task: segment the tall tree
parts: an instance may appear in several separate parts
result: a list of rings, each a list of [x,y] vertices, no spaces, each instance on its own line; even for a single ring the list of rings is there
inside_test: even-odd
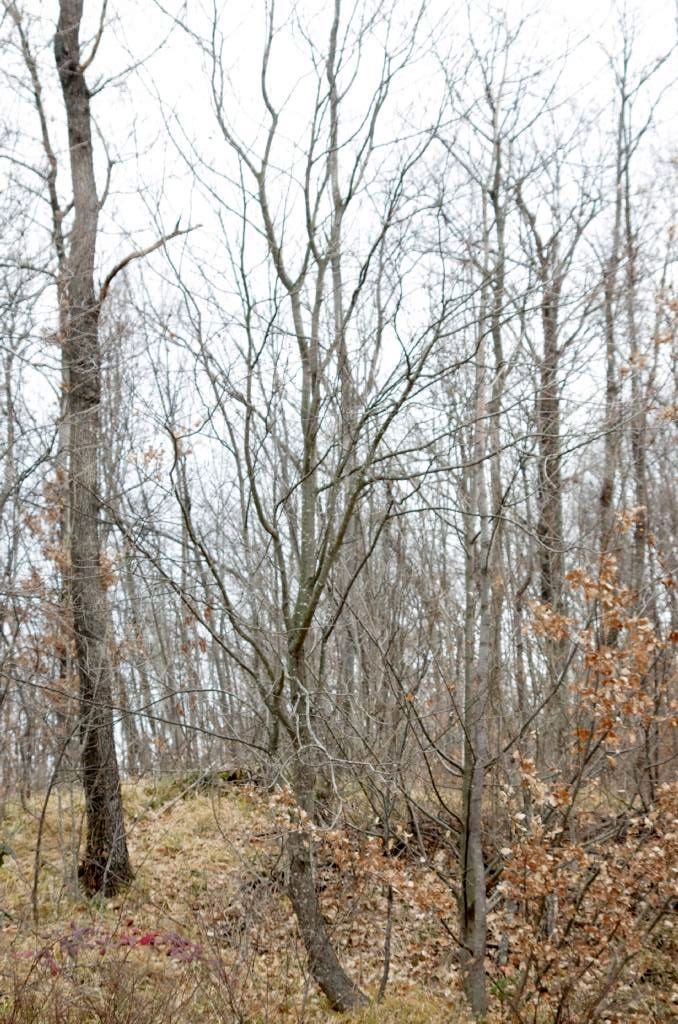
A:
[[[74,216],[66,259],[66,311],[63,340],[66,416],[68,423],[68,477],[70,517],[68,587],[71,600],[80,696],[82,767],[87,819],[85,851],[79,874],[86,891],[111,894],[133,877],[127,846],[112,713],[113,681],[109,646],[111,642],[111,622],[102,575],[101,508],[99,491],[100,451],[101,363],[99,337],[101,297],[95,287],[94,274],[100,201],[95,180],[90,99],[85,73],[95,53],[84,59],[79,41],[83,12],[83,0],[61,0],[54,50],[67,120]]]
[[[200,575],[191,585],[177,581],[195,615],[247,672],[271,721],[271,751],[295,794],[299,812],[288,838],[289,892],[314,978],[334,1007],[347,1011],[366,999],[339,962],[317,889],[310,821],[323,819],[323,779],[332,779],[343,747],[334,740],[332,717],[345,718],[356,650],[346,609],[354,586],[387,525],[394,501],[387,483],[402,476],[401,449],[407,448],[404,410],[430,383],[427,360],[445,330],[447,291],[432,296],[425,320],[412,330],[406,298],[408,274],[417,281],[429,256],[408,255],[406,240],[419,212],[411,180],[430,143],[430,131],[415,132],[395,146],[386,138],[385,109],[397,116],[394,81],[412,59],[419,22],[414,15],[410,35],[392,40],[390,19],[370,3],[343,4],[334,0],[324,38],[298,23],[309,74],[303,93],[313,104],[305,134],[300,136],[295,108],[280,77],[280,36],[287,29],[270,3],[259,85],[265,127],[262,139],[242,141],[225,83],[225,42],[217,15],[203,49],[210,53],[212,100],[226,155],[243,184],[235,217],[228,192],[221,198],[230,265],[241,306],[237,311],[220,309],[217,289],[209,316],[232,321],[233,349],[207,340],[204,321],[196,311],[188,340],[200,358],[200,386],[209,389],[209,414],[220,459],[231,466],[240,496],[232,511],[241,518],[226,560],[222,540],[197,520],[199,481],[186,468],[180,429],[172,423],[174,455],[172,478],[183,521],[208,587],[203,601]],[[378,59],[369,70],[370,91],[358,92],[365,48]],[[217,610],[226,610],[230,630],[216,637]],[[207,158],[199,172],[218,196],[224,182],[212,183]],[[298,134],[293,153],[286,153],[290,131]],[[353,727],[365,728],[356,712]],[[294,168],[280,175],[289,158]],[[199,305],[187,295],[188,310]],[[374,516],[361,518],[368,505]]]

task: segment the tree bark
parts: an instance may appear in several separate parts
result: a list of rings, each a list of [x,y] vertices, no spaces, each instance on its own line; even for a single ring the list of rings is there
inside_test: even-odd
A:
[[[326,921],[322,913],[314,877],[311,842],[307,832],[301,829],[290,834],[287,841],[289,872],[288,892],[297,920],[312,976],[334,1009],[341,1012],[347,1012],[367,1004],[367,999],[351,979],[341,965],[329,935]]]
[[[127,847],[112,712],[112,671],[108,648],[111,629],[101,569],[99,474],[101,377],[99,343],[100,302],[94,288],[94,266],[99,206],[94,172],[89,93],[81,63],[79,35],[84,0],[61,0],[54,50],[66,110],[70,156],[74,214],[67,264],[68,313],[63,343],[69,447],[70,567],[68,582],[72,604],[80,698],[82,767],[86,806],[86,851],[78,872],[86,892],[110,895],[133,877]]]
[[[287,841],[289,876],[288,892],[297,920],[312,976],[335,1010],[347,1012],[367,1004],[367,999],[343,968],[331,940],[321,906],[315,880],[311,836],[303,826],[290,834]],[[293,703],[297,710],[295,718],[296,734],[293,739],[295,750],[292,771],[292,786],[301,811],[311,821],[315,818],[317,779],[316,769],[305,761],[314,745],[306,724],[312,712],[308,704],[308,691],[305,684],[302,653],[291,651],[289,655],[289,672]]]
[[[558,282],[548,281],[548,270],[544,266],[542,307],[543,345],[537,413],[539,440],[538,478],[539,508],[537,527],[540,564],[540,595],[543,602],[558,610],[562,607],[563,557],[563,532],[560,436],[559,353],[557,330],[557,319],[560,295]],[[556,265],[551,272],[556,276],[559,272]]]

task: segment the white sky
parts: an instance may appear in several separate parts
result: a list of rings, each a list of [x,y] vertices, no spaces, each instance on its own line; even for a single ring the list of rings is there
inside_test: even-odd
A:
[[[219,11],[232,93],[231,119],[248,141],[256,141],[256,126],[265,118],[259,91],[259,70],[264,39],[266,3],[262,0],[145,0],[109,0],[109,29],[89,79],[93,85],[101,77],[116,76],[127,66],[141,62],[131,75],[115,80],[94,100],[94,112],[118,165],[113,180],[114,198],[107,213],[114,214],[118,230],[146,241],[157,231],[150,213],[158,213],[165,226],[195,218],[190,199],[190,175],[167,134],[167,125],[177,126],[220,166],[226,158],[210,108],[204,61],[198,47],[159,10],[176,13],[199,32],[208,25],[204,12]],[[677,0],[549,0],[539,3],[511,0],[500,2],[427,0],[425,21],[435,28],[435,44],[441,53],[449,47],[451,60],[464,64],[469,56],[463,52],[469,24],[481,30],[487,9],[502,13],[512,25],[525,13],[529,17],[520,40],[529,60],[552,62],[561,72],[560,91],[586,107],[605,104],[612,91],[606,53],[618,50],[619,19],[625,9],[636,34],[634,56],[639,67],[660,55],[676,40]],[[329,0],[278,0],[275,19],[280,27],[279,58],[272,66],[276,97],[297,87],[289,106],[303,109],[310,99],[305,89],[304,44],[293,28],[292,9],[302,11],[322,46],[329,21]],[[57,0],[24,0],[23,8],[35,21],[34,34],[46,47],[41,53],[56,130],[61,119],[60,99],[53,70],[50,39],[58,8]],[[400,87],[405,93],[410,87],[418,106],[425,103],[426,89],[437,90],[435,62],[424,57],[411,69]],[[676,91],[666,96],[659,117],[665,129],[667,150],[677,149],[678,100]],[[11,99],[11,85],[3,83],[4,120],[29,126],[32,112]],[[85,0],[85,9],[92,32],[98,21],[100,2]],[[395,8],[402,21],[408,21],[415,5],[411,0],[396,0]],[[666,82],[677,72],[675,62],[664,71]],[[289,128],[291,146],[296,132]]]
[[[116,161],[111,198],[102,221],[100,253],[101,276],[120,257],[155,238],[161,229],[170,230],[178,220],[203,226],[185,240],[171,244],[177,259],[185,245],[188,265],[203,261],[219,286],[226,287],[218,274],[223,262],[223,244],[211,206],[192,181],[190,149],[184,144],[184,160],[180,159],[166,126],[179,138],[178,126],[220,173],[234,174],[235,164],[218,135],[210,105],[203,53],[184,33],[171,25],[152,0],[109,0],[109,25],[99,57],[89,74],[90,85],[140,62],[130,75],[117,78],[94,99],[94,115]],[[536,5],[513,0],[491,6],[506,15],[510,25],[532,11],[520,43],[526,62],[544,62],[560,72],[560,93],[600,117],[599,132],[612,134],[614,123],[609,106],[614,87],[606,53],[618,53],[618,26],[623,4],[596,0],[556,0]],[[253,145],[261,142],[259,127],[264,119],[258,80],[264,38],[265,2],[214,2],[222,15],[226,65],[229,71],[230,119]],[[280,49],[273,69],[273,95],[282,97],[298,86],[290,102],[290,118],[282,128],[291,162],[296,150],[295,128],[305,124],[299,112],[308,106],[306,52],[291,19],[292,4],[287,0],[277,4]],[[427,9],[428,26],[436,25],[435,38],[439,54],[448,51],[455,66],[467,66],[470,54],[465,51],[469,22],[481,34],[487,5],[430,0]],[[634,51],[637,68],[660,56],[676,39],[676,6],[671,0],[639,0],[628,5],[637,40]],[[35,37],[42,40],[46,90],[52,115],[51,125],[65,154],[61,101],[51,53],[51,37],[57,9],[56,1],[25,0],[24,9],[36,16]],[[426,52],[405,76],[397,96],[424,128],[427,90],[435,96],[436,65]],[[9,82],[3,82],[3,119],[23,131],[38,134],[31,109],[11,95]],[[667,156],[677,151],[676,91],[666,93],[657,115]],[[165,7],[181,13],[199,29],[211,0],[162,0]],[[324,46],[328,17],[327,0],[302,0],[296,7],[310,13],[312,24],[325,23],[318,45]],[[92,0],[84,0],[94,30],[100,6]],[[405,21],[412,15],[412,3],[397,0],[396,9]],[[61,171],[62,191],[68,191],[67,161]],[[663,73],[666,84],[676,72],[675,61]],[[165,270],[160,254],[146,265]],[[361,82],[367,83],[372,69],[367,65]],[[358,109],[362,97],[352,100]],[[186,268],[193,276],[195,265]]]
[[[214,166],[209,178],[228,199],[229,187],[223,176],[235,176],[236,163],[219,136],[210,103],[206,59],[199,46],[171,22],[166,12],[177,14],[199,34],[208,28],[213,0],[109,0],[107,33],[89,79],[91,86],[112,75],[113,80],[94,100],[93,111],[115,162],[111,196],[102,219],[101,277],[113,261],[180,222],[203,225],[186,240],[173,243],[172,252],[179,259],[182,249],[208,266],[219,263],[222,240],[212,206],[195,186],[190,165],[195,163],[190,143]],[[493,3],[428,0],[424,26],[433,30],[436,49],[460,69],[469,65],[468,26],[482,38],[488,8],[505,15],[511,26],[528,17],[518,45],[527,67],[543,63],[560,75],[559,93],[599,118],[598,131],[611,134],[615,126],[609,104],[614,90],[607,54],[619,52],[619,19],[625,9],[635,32],[634,59],[639,69],[666,51],[676,40],[676,0],[629,0],[629,4],[605,0],[552,0],[538,4],[516,0]],[[243,140],[257,151],[266,117],[259,90],[259,71],[265,36],[265,1],[214,0],[224,39],[224,62],[229,75],[227,113]],[[279,164],[293,164],[311,98],[312,81],[306,46],[294,24],[293,10],[302,13],[320,48],[325,45],[330,12],[327,0],[279,0],[276,6],[276,55],[272,65],[272,94],[277,98],[289,94],[288,119],[280,123],[285,146],[276,152]],[[23,8],[34,20],[32,28],[42,65],[53,130],[61,151],[65,152],[61,99],[53,66],[51,38],[58,8],[57,0],[24,0]],[[439,67],[426,44],[418,60],[403,76],[395,95],[410,120],[426,127],[426,103],[437,101]],[[2,94],[5,122],[37,136],[37,128],[32,110],[12,92],[12,85],[5,80]],[[678,150],[676,89],[665,93],[658,117],[666,157]],[[352,103],[359,110],[373,73],[369,52]],[[394,0],[397,16],[404,24],[412,20],[412,0]],[[91,35],[96,29],[101,3],[84,0]],[[662,71],[665,84],[677,73],[675,60]],[[64,160],[60,180],[64,195],[68,189],[68,167]],[[659,82],[654,82],[643,103],[658,92]],[[183,159],[174,144],[183,138]],[[162,269],[162,256],[150,263]],[[129,65],[136,65],[129,75],[121,74]]]

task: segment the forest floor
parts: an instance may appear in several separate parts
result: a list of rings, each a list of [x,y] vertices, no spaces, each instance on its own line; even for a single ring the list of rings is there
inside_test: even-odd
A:
[[[253,787],[235,784],[205,791],[168,779],[125,786],[130,851],[137,877],[118,898],[87,900],[77,891],[77,862],[83,807],[76,788],[53,791],[43,823],[37,896],[34,890],[36,844],[43,799],[39,794],[22,807],[7,802],[2,809],[0,838],[6,851],[0,872],[0,1022],[45,1024],[151,1024],[305,1022],[337,1020],[310,979],[292,911],[284,892],[284,863],[282,854],[285,808],[272,806],[268,794]],[[455,926],[453,894],[420,864],[384,857],[376,840],[366,845],[339,831],[325,833],[317,844],[324,905],[343,964],[368,994],[375,997],[382,977],[390,885],[393,898],[390,969],[385,1001],[351,1018],[363,1024],[463,1024],[466,1020],[450,935],[445,927]]]
[[[374,1004],[344,1019],[333,1013],[309,976],[304,952],[286,892],[284,840],[297,812],[284,793],[212,776],[209,786],[197,775],[142,781],[124,786],[130,852],[136,874],[133,883],[115,899],[85,899],[76,882],[83,823],[82,799],[78,785],[55,787],[44,811],[44,793],[23,801],[0,802],[0,1024],[318,1024],[339,1019],[361,1024],[469,1024],[455,955],[456,907],[453,892],[440,878],[454,879],[456,868],[451,842],[423,862],[405,837],[403,849],[345,825],[315,831],[315,856],[323,906],[342,963]],[[537,905],[553,887],[553,870],[560,870],[564,923],[555,971],[530,994],[523,981],[523,965],[549,953],[538,916],[533,934],[513,926],[511,941],[518,951],[512,975],[489,959],[491,1011],[487,1022],[509,1021],[627,1024],[662,1024],[673,1019],[678,1000],[675,931],[669,908],[675,905],[676,806],[668,790],[663,811],[628,825],[628,840],[603,839],[584,856],[580,847],[559,846],[548,861],[540,844],[523,846],[525,877],[539,880]],[[645,919],[654,901],[661,910],[662,929],[645,930],[646,942],[614,946],[628,912],[631,922]],[[507,926],[490,917],[490,940],[496,954]],[[385,998],[377,1003],[388,946],[389,970]],[[623,968],[625,981],[615,1001],[610,996]],[[593,987],[574,990],[586,974]],[[520,1013],[511,992],[523,996]]]

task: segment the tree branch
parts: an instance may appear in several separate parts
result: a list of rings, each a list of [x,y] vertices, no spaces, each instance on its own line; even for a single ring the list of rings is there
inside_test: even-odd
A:
[[[163,236],[151,245],[144,249],[135,251],[129,254],[122,260],[113,267],[104,280],[99,293],[99,305],[103,304],[108,294],[111,284],[116,276],[132,262],[146,257],[156,251],[163,246],[170,240],[189,233],[194,230],[198,229],[202,225],[198,225],[184,229],[179,229],[179,221],[177,225],[171,233]]]

